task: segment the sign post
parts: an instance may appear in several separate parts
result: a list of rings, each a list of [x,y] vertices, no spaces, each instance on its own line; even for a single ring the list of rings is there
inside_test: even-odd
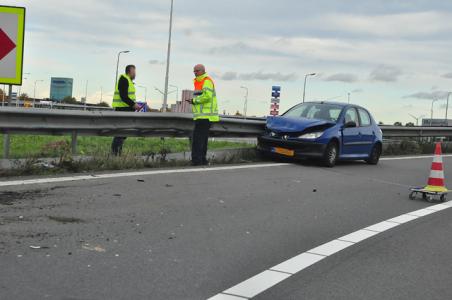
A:
[[[281,87],[279,86],[274,86],[272,87],[272,91],[271,106],[270,115],[275,116],[279,115],[279,107],[280,99]]]
[[[0,6],[0,84],[17,85],[22,85],[23,60],[24,48],[25,11],[25,7]]]

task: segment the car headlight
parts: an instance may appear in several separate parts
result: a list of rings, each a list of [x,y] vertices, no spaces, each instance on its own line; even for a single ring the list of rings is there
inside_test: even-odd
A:
[[[307,133],[300,136],[299,137],[299,138],[306,139],[316,139],[322,136],[323,134],[323,132],[310,132],[312,133]]]
[[[275,137],[276,135],[276,133],[272,131],[271,130],[269,134],[271,137]]]

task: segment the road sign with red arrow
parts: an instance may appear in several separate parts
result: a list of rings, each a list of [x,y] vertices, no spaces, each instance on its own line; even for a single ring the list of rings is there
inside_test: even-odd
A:
[[[25,7],[20,7],[0,6],[0,84],[18,85],[22,84],[23,57],[24,49]]]
[[[16,46],[15,44],[1,28],[0,29],[0,60],[1,60],[13,50]]]

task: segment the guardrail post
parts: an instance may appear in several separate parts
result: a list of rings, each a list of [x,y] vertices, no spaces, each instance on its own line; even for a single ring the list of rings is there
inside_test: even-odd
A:
[[[73,156],[77,155],[77,132],[75,131],[72,132],[71,140],[71,144],[72,154]]]
[[[3,157],[4,159],[8,159],[9,158],[10,148],[10,138],[9,134],[4,134],[3,149]]]

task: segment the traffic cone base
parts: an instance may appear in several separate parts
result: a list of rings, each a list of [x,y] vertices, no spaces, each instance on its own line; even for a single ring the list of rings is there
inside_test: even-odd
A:
[[[429,185],[424,188],[424,190],[425,190],[429,192],[435,192],[439,193],[448,192],[448,189],[444,187],[438,186],[433,186]]]

